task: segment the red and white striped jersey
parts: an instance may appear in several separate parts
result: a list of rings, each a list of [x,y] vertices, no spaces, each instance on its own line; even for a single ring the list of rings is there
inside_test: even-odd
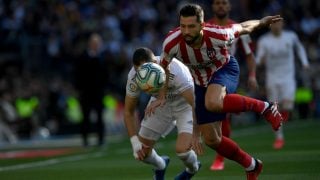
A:
[[[229,51],[229,52],[231,55],[235,55],[237,51],[238,48],[242,49],[245,55],[253,54],[252,49],[253,49],[253,45],[251,37],[250,38],[249,34],[242,34],[244,35],[240,35],[240,37],[234,40],[234,43],[230,46]],[[226,25],[227,26],[229,26],[233,24],[234,24],[238,23],[232,20],[233,19],[228,19]],[[209,20],[208,19],[207,23],[212,24],[216,24],[218,25],[214,18],[213,18]]]
[[[224,27],[215,25],[206,24],[203,29],[203,35],[202,44],[200,48],[194,48],[190,46],[185,42],[179,27],[169,32],[163,43],[163,50],[161,56],[161,64],[165,67],[169,64],[174,57],[183,62],[189,69],[193,77],[195,84],[206,87],[213,73],[229,62],[230,56],[228,50],[234,39],[239,37],[239,33],[238,24],[233,24],[229,26]]]

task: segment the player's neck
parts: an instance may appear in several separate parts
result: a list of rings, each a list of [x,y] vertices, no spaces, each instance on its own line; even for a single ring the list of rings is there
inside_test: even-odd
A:
[[[227,16],[223,18],[219,18],[215,16],[214,18],[215,24],[222,26],[224,26],[228,25],[229,18],[227,17],[229,16]]]
[[[272,32],[273,36],[278,37],[280,37],[282,33],[281,31],[279,32]]]

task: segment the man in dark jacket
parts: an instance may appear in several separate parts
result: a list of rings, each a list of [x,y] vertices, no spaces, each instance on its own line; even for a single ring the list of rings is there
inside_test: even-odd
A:
[[[104,144],[104,135],[105,131],[104,124],[102,116],[103,108],[103,104],[102,102],[107,81],[107,73],[106,66],[105,57],[102,51],[102,46],[103,44],[101,36],[98,34],[94,33],[90,35],[86,51],[76,60],[75,69],[75,86],[78,91],[83,114],[83,118],[81,126],[81,132],[84,146],[88,146],[88,134],[91,130],[90,125],[91,111],[94,110],[96,114],[96,126],[92,130],[96,131],[98,136],[98,140],[97,145],[100,146]]]

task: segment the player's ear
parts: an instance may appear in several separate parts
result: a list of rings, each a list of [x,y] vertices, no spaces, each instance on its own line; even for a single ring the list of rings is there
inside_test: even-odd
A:
[[[135,71],[137,71],[137,70],[139,66],[135,65],[134,66]]]

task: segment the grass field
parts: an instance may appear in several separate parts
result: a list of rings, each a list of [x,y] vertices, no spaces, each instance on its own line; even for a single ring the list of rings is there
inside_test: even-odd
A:
[[[111,140],[106,148],[97,148],[81,149],[69,155],[58,156],[46,158],[6,159],[0,159],[0,180],[69,180],[120,180],[124,179],[137,180],[152,179],[152,172],[151,167],[134,160],[132,156],[131,146],[126,138],[121,140]],[[235,127],[232,134],[233,139],[245,150],[263,161],[264,165],[263,172],[258,179],[265,180],[320,180],[320,120],[308,121],[293,121],[285,125],[286,142],[285,147],[281,150],[276,151],[272,149],[273,135],[271,128],[265,123],[247,127]],[[206,148],[206,154],[199,157],[202,163],[202,167],[200,171],[194,178],[199,180],[216,179],[223,179],[227,180],[240,179],[245,179],[245,174],[242,168],[237,164],[227,159],[224,171],[215,172],[208,170],[214,156],[214,152]],[[174,153],[174,142],[175,135],[173,134],[168,137],[160,141],[157,146],[159,154],[167,154],[172,158],[166,176],[167,179],[173,179],[175,175],[183,169],[182,163],[177,158]]]

